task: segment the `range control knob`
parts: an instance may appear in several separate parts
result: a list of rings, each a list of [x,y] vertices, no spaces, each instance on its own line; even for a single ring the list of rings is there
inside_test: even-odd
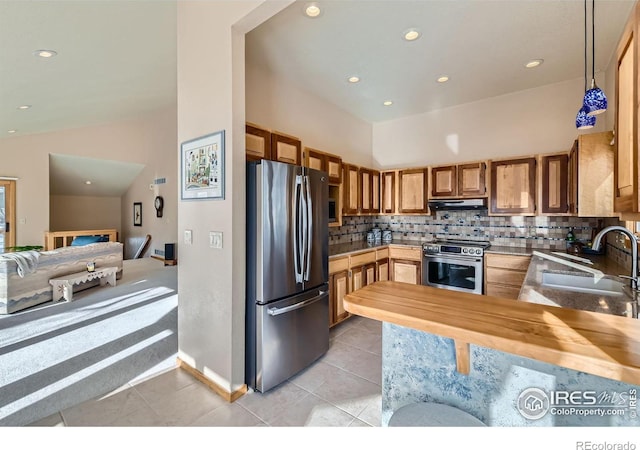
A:
[[[462,253],[467,253],[470,251],[466,248],[463,248],[462,251]]]

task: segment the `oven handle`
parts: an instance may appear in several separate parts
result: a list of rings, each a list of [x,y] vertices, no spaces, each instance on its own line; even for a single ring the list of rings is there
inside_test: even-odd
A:
[[[423,259],[431,259],[435,260],[436,259],[441,260],[446,259],[455,261],[466,262],[474,262],[472,263],[482,262],[482,257],[464,257],[454,256],[446,254],[429,254],[423,256]]]

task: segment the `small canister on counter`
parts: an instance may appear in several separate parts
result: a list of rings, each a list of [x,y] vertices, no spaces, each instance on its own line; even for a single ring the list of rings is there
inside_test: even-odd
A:
[[[374,233],[372,231],[368,231],[370,232],[367,232],[367,242],[374,242]]]
[[[392,234],[391,230],[383,230],[382,233],[382,241],[386,243],[388,243],[392,241]]]
[[[373,232],[374,240],[376,241],[380,241],[382,238],[382,233],[381,229],[376,227],[371,230]]]

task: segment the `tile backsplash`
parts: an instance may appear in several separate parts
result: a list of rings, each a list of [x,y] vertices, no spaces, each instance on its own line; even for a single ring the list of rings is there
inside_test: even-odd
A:
[[[547,249],[566,249],[566,235],[571,228],[577,240],[585,242],[589,241],[597,229],[606,226],[603,219],[556,216],[546,216],[526,217],[518,216],[502,217],[488,216],[486,211],[438,211],[435,216],[428,215],[402,216],[398,215],[390,216],[385,215],[375,216],[345,216],[341,227],[330,228],[330,244],[335,244],[366,240],[366,233],[374,227],[392,231],[393,240],[414,240],[418,242],[430,241],[436,239],[456,239],[489,241],[495,246],[500,246]]]

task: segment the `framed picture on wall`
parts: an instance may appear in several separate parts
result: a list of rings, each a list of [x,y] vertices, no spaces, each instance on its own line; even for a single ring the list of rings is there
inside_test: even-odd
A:
[[[142,226],[142,203],[140,202],[135,202],[133,206],[133,225],[136,226]]]
[[[225,132],[224,130],[181,143],[181,199],[224,199],[224,158]]]

